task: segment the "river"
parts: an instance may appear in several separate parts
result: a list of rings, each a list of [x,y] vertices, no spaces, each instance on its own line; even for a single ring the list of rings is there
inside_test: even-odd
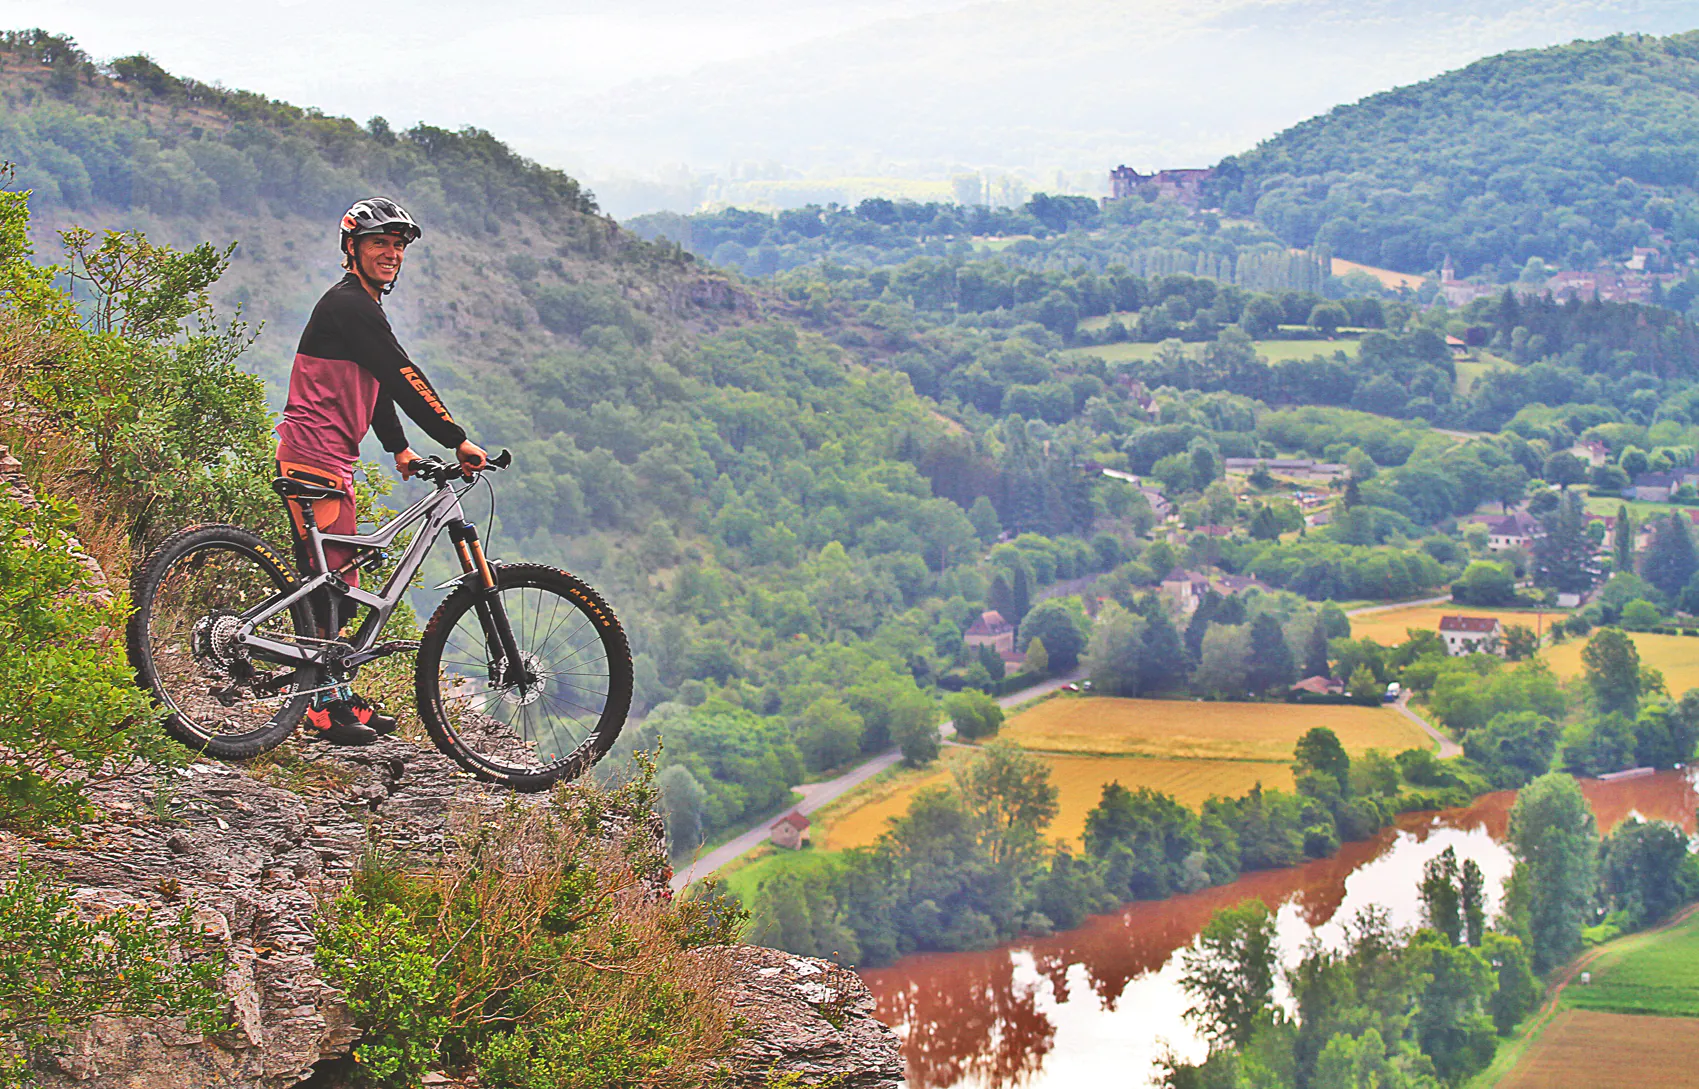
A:
[[[1345,845],[1335,857],[1292,868],[1251,874],[1232,884],[1163,901],[1134,903],[1065,932],[972,953],[918,955],[862,974],[878,1003],[879,1016],[903,1036],[908,1089],[1078,1089],[1106,1085],[1133,1087],[1155,1084],[1158,1058],[1167,1051],[1191,1061],[1202,1058],[1206,1048],[1183,1016],[1188,1000],[1179,986],[1179,957],[1217,908],[1257,897],[1276,910],[1282,958],[1291,964],[1311,939],[1334,945],[1357,912],[1371,903],[1386,906],[1398,926],[1418,923],[1417,885],[1424,863],[1449,846],[1480,865],[1488,881],[1490,916],[1512,861],[1503,843],[1513,791],[1483,796],[1467,808],[1405,815],[1370,841]],[[1610,782],[1581,782],[1603,831],[1630,815],[1676,821],[1693,833],[1699,768]]]

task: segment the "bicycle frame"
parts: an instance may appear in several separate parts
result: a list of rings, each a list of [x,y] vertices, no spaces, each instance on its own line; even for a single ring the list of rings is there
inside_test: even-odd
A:
[[[470,487],[456,490],[448,480],[441,480],[433,492],[414,503],[373,534],[326,534],[318,528],[309,502],[301,502],[309,555],[319,572],[285,595],[272,599],[242,615],[233,639],[256,657],[280,663],[319,665],[327,661],[327,650],[275,640],[255,633],[256,627],[321,589],[338,598],[346,598],[372,609],[351,640],[352,649],[343,660],[345,667],[356,667],[390,652],[377,646],[377,638],[440,534],[447,529],[462,565],[462,575],[438,588],[447,588],[476,574],[487,594],[477,611],[492,645],[501,647],[505,661],[518,661],[517,649],[496,592],[495,572],[458,500]],[[402,533],[416,524],[421,525],[385,586],[376,594],[349,584],[344,577],[376,554],[392,546]],[[354,557],[334,572],[328,569],[324,548],[326,543],[349,545],[357,550]],[[492,675],[500,671],[500,663],[492,663]]]

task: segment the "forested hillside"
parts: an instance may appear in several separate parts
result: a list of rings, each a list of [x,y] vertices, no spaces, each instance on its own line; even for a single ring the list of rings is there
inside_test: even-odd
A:
[[[1223,207],[1236,214],[1251,214],[1294,246],[1329,246],[1337,256],[1414,273],[1436,269],[1449,252],[1462,276],[1483,269],[1513,272],[1534,256],[1570,267],[1591,267],[1602,257],[1621,256],[1662,231],[1682,259],[1699,251],[1699,31],[1664,38],[1630,35],[1492,57],[1439,77],[1338,107],[1219,164]]]

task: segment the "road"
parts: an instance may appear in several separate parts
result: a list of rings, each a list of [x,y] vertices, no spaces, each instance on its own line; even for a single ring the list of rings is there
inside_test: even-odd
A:
[[[870,759],[838,777],[828,781],[801,785],[793,788],[803,798],[794,808],[805,815],[816,811],[895,765],[901,758],[900,751],[893,749]],[[669,884],[674,892],[682,891],[691,882],[707,876],[766,841],[771,820],[763,820],[695,861],[684,871],[673,876]],[[1078,680],[1082,672],[1076,671],[1068,675],[1048,680],[999,698],[996,702],[1006,710],[1059,689]],[[946,720],[940,727],[941,736],[948,738],[954,735],[954,726]]]
[[[1407,706],[1410,692],[1404,690],[1394,705],[1398,710],[1415,723],[1431,738],[1439,745],[1438,756],[1443,759],[1462,755],[1463,749],[1459,744],[1443,734]]]

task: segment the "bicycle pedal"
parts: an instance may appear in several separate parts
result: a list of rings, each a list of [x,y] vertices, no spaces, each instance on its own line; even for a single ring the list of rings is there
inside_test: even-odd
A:
[[[398,640],[393,640],[380,643],[373,647],[373,654],[386,655],[404,652],[416,652],[420,646],[420,641]]]

